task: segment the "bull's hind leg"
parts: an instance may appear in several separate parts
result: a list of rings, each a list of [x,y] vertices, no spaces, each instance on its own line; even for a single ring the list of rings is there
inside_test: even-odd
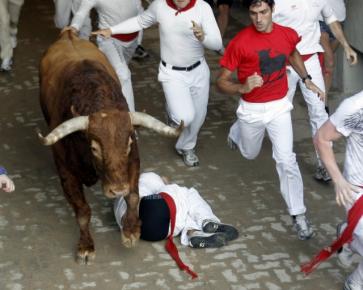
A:
[[[80,228],[80,237],[78,245],[77,254],[77,262],[81,264],[90,264],[95,257],[95,252],[94,243],[91,235],[89,230],[89,226],[91,217],[91,210],[85,198],[83,190],[82,185],[78,179],[68,171],[64,168],[58,167],[58,170],[61,177],[61,182],[65,196],[72,207],[75,213],[78,224]]]
[[[122,222],[123,224],[123,230],[121,234],[122,242],[126,247],[134,247],[139,239],[140,238],[141,224],[138,213],[139,196],[138,191],[138,184],[140,165],[140,161],[138,157],[138,150],[136,140],[133,138],[132,148],[130,154],[130,158],[135,157],[130,161],[129,168],[129,174],[130,194],[125,197],[127,205],[127,210]]]

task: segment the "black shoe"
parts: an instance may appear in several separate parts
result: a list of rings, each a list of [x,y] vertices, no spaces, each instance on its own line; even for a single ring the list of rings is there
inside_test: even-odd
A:
[[[208,233],[221,233],[225,236],[227,241],[230,241],[235,239],[238,238],[239,234],[236,228],[231,225],[219,223],[214,221],[209,220],[205,220],[203,223],[202,228],[203,232]]]
[[[227,243],[225,234],[219,233],[207,233],[200,231],[194,231],[193,233],[189,235],[189,246],[193,248],[218,248],[223,246]]]
[[[149,55],[141,45],[138,45],[133,56],[133,58],[138,59],[142,59],[148,57]]]

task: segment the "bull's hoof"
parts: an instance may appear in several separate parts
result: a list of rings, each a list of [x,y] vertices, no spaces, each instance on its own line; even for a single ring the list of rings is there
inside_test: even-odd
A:
[[[136,246],[138,241],[139,241],[140,235],[140,233],[133,233],[128,236],[127,237],[123,231],[121,234],[121,240],[123,245],[127,248],[131,248]]]
[[[95,258],[95,250],[93,249],[79,249],[77,255],[77,263],[81,265],[91,265],[93,262]]]

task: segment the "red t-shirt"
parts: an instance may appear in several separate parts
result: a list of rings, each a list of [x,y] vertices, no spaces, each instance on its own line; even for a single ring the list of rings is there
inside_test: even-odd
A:
[[[247,78],[255,73],[263,77],[264,82],[262,87],[254,88],[251,92],[241,95],[245,101],[257,103],[263,103],[283,98],[287,93],[288,88],[286,70],[289,55],[294,51],[297,44],[300,40],[300,38],[295,30],[273,23],[273,30],[269,33],[262,33],[257,31],[253,25],[251,25],[244,29],[235,36],[228,45],[224,54],[220,61],[221,66],[231,71],[237,70],[237,75],[240,82],[244,84]]]

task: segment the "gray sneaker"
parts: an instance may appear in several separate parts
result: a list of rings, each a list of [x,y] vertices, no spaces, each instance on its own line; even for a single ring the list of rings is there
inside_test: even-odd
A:
[[[311,238],[314,234],[314,232],[310,223],[306,217],[305,214],[299,214],[301,215],[292,216],[293,220],[293,229],[297,232],[299,240],[307,240]]]
[[[199,164],[199,160],[197,156],[194,151],[194,149],[189,149],[191,150],[177,150],[177,153],[183,157],[184,164],[190,167],[198,166]]]
[[[142,59],[148,57],[149,55],[146,51],[143,46],[139,45],[138,45],[134,53],[133,58],[136,59]]]
[[[193,248],[218,248],[223,246],[226,245],[226,236],[221,233],[207,233],[200,231],[195,231],[187,237],[189,237],[189,246]]]
[[[353,255],[354,253],[350,247],[349,244],[344,244],[341,249],[338,250],[337,254],[338,260],[338,264],[345,268],[347,268],[351,266],[353,261]],[[347,224],[348,223],[344,222],[337,225],[337,238],[339,238],[347,226]]]
[[[362,285],[355,281],[351,279],[351,276],[348,276],[348,277],[345,281],[343,290],[361,290],[363,289],[363,285]]]
[[[221,233],[225,235],[227,241],[229,241],[233,240],[237,238],[239,234],[236,228],[231,225],[219,223],[212,220],[204,220],[202,226],[202,228],[203,232],[208,233]]]
[[[179,128],[179,125],[172,119],[168,113],[167,111],[166,114],[166,124],[171,127],[174,128]]]
[[[326,182],[332,181],[331,180],[331,178],[329,174],[325,168],[326,167],[320,166],[318,166],[314,175],[314,178],[319,181]]]
[[[0,71],[11,71],[12,67],[12,59],[10,58],[7,58],[3,59],[3,60],[0,67]]]
[[[237,150],[238,147],[236,143],[228,136],[227,138],[227,142],[228,146],[231,150]]]

